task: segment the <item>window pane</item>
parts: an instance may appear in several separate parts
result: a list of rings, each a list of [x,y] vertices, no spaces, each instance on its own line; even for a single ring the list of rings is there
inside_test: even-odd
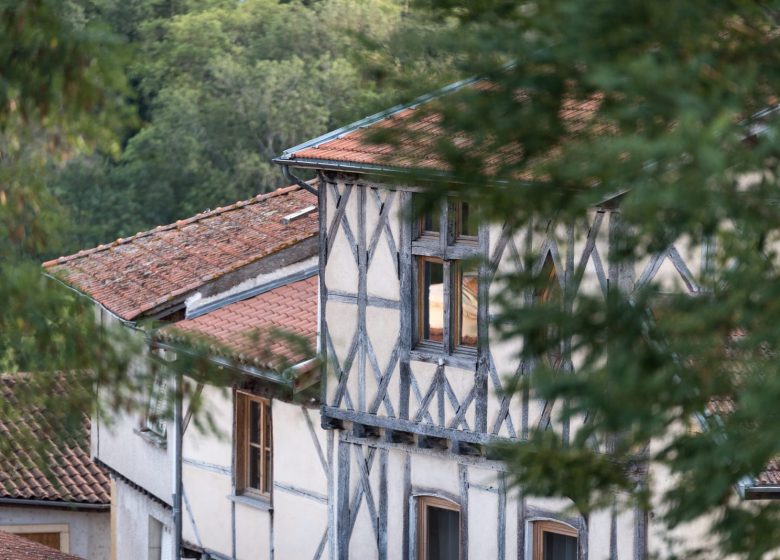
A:
[[[577,560],[577,539],[574,537],[546,531],[543,538],[543,549],[544,553],[543,560]]]
[[[458,560],[459,556],[459,512],[447,509],[429,506],[426,508],[427,514],[427,543],[426,560]]]
[[[250,428],[249,441],[256,444],[260,444],[260,429],[261,431],[260,422],[260,403],[251,400],[249,404],[250,410],[249,426]]]
[[[440,233],[440,217],[438,213],[434,212],[428,212],[423,215],[422,220],[422,231],[432,233]]]
[[[260,490],[262,491],[260,480],[260,471],[261,451],[259,447],[249,446],[249,468],[248,487]]]
[[[461,236],[478,237],[478,225],[474,213],[470,211],[469,205],[466,203],[459,203],[459,229],[458,234]]]
[[[422,339],[432,341],[443,342],[444,309],[443,294],[443,263],[423,259],[422,282],[423,293],[422,310]]]
[[[474,269],[462,271],[460,277],[459,327],[459,344],[465,346],[476,346],[478,333],[477,328],[478,304],[478,272]]]

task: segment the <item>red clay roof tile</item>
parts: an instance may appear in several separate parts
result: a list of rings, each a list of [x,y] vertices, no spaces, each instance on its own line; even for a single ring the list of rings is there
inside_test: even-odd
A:
[[[188,335],[198,336],[214,342],[244,362],[249,362],[260,367],[274,368],[279,361],[299,362],[311,357],[278,336],[266,338],[262,335],[273,329],[279,329],[297,336],[308,342],[312,349],[316,340],[318,279],[314,277],[290,283],[247,299],[239,301],[192,319],[183,320],[160,331],[162,337],[171,340],[182,340]]]
[[[87,415],[83,417],[81,434],[75,439],[61,442],[57,437],[59,420],[49,409],[29,403],[22,392],[30,388],[22,385],[28,383],[26,374],[8,374],[0,376],[0,394],[3,404],[0,414],[0,437],[12,444],[15,452],[0,455],[0,496],[7,498],[45,500],[97,504],[110,504],[110,482],[107,473],[92,460],[90,454],[90,421]],[[63,375],[55,384],[58,394],[67,391],[67,378]],[[45,474],[44,469],[50,470],[50,477]],[[32,445],[30,438],[35,438]]]
[[[448,166],[439,156],[436,149],[437,141],[449,133],[440,127],[441,114],[412,107],[399,110],[365,125],[349,125],[344,132],[336,136],[326,137],[319,143],[312,145],[304,145],[299,149],[293,148],[285,153],[284,159],[294,164],[296,160],[311,160],[353,165],[359,167],[363,165],[405,169],[414,168],[447,172]],[[560,114],[570,134],[574,134],[591,121],[601,101],[601,97],[597,96],[587,100],[566,100],[563,104]],[[522,147],[508,147],[497,154],[486,154],[485,163],[487,169],[494,168],[503,161],[517,159],[522,153]],[[405,133],[393,137],[399,145],[381,144],[371,140],[371,135],[381,128]],[[454,139],[463,146],[469,147],[471,142],[465,135]],[[482,80],[470,86],[478,89],[488,87]]]
[[[284,188],[164,226],[69,256],[43,263],[46,270],[92,298],[123,319],[132,320],[157,307],[186,294],[212,280],[317,234],[318,228],[317,213],[312,213],[285,225],[281,223],[283,217],[316,204],[314,195],[296,185]]]

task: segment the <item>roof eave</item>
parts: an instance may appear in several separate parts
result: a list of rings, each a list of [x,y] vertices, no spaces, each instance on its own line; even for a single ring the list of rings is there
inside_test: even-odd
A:
[[[0,497],[0,506],[6,505],[13,506],[27,506],[44,507],[75,510],[106,511],[110,509],[111,503],[80,502],[78,501],[52,500],[20,498]]]
[[[776,500],[780,499],[780,485],[752,485],[744,488],[742,497],[746,500]]]

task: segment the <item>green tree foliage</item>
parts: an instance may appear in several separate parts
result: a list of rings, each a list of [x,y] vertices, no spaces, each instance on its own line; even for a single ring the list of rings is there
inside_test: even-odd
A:
[[[56,370],[73,372],[72,391],[56,403],[68,420],[57,426],[63,439],[82,428],[83,416],[93,405],[95,383],[117,386],[112,404],[125,407],[135,396],[121,380],[125,370],[127,345],[107,331],[102,333],[94,321],[92,307],[42,277],[36,256],[48,247],[57,230],[58,220],[54,201],[44,181],[46,169],[97,145],[109,152],[116,148],[111,129],[121,125],[122,101],[126,86],[122,72],[123,56],[118,38],[84,22],[83,12],[72,4],[46,0],[0,2],[0,157],[0,302],[0,370],[5,375],[31,371],[19,386],[19,402],[34,400],[45,406],[60,383]],[[16,454],[14,440],[0,437],[0,455]],[[12,420],[17,411],[0,404],[3,421]]]
[[[56,192],[75,220],[66,240],[66,251],[73,251],[239,200],[284,185],[280,170],[269,161],[282,150],[390,103],[396,89],[386,68],[406,63],[403,55],[392,55],[394,38],[398,29],[431,25],[414,19],[398,0],[324,0],[306,3],[271,0],[172,2],[155,0],[107,1],[93,5],[86,13],[108,22],[132,44],[134,56],[128,70],[136,92],[135,103],[144,121],[140,129],[131,132],[118,159],[97,155],[73,161],[55,180]],[[426,62],[409,65],[420,73]]]
[[[425,5],[442,19],[457,19],[456,30],[438,36],[463,74],[488,76],[490,85],[443,98],[429,109],[441,113],[444,133],[436,148],[458,180],[435,190],[440,197],[447,189],[480,206],[483,217],[521,231],[530,223],[582,223],[591,207],[618,194],[622,225],[611,262],[642,262],[673,242],[699,254],[706,241],[715,247],[697,296],[663,294],[652,284],[629,291],[612,285],[606,300],[564,289],[563,306],[540,304],[531,308],[520,304],[543,280],[530,273],[505,276],[497,325],[507,339],[527,341],[522,352],[527,359],[555,347],[576,358],[574,375],[541,367],[527,380],[539,397],[561,403],[562,420],[588,415],[588,422],[573,434],[567,445],[551,431],[533,431],[525,442],[505,450],[516,478],[529,492],[569,496],[583,515],[611,505],[616,494],[624,498],[620,505],[653,508],[654,522],[673,528],[698,519],[711,521],[713,546],[698,553],[703,558],[741,557],[761,558],[780,545],[780,508],[771,501],[744,502],[734,491],[743,478],[757,474],[780,453],[777,407],[780,390],[778,307],[779,191],[776,117],[759,112],[775,106],[780,88],[779,3],[723,0],[673,2],[561,0],[538,2],[432,0]],[[592,102],[594,115],[574,130],[561,109],[569,102]],[[649,461],[654,473],[669,472],[669,488],[658,488],[659,479],[640,474]],[[609,456],[593,450],[593,439],[612,442]]]

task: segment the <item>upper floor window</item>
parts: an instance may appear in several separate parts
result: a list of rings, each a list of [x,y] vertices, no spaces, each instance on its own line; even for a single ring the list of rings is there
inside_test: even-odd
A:
[[[266,399],[242,392],[236,392],[236,430],[235,435],[236,457],[236,493],[270,499],[272,483],[272,433],[270,401]]]
[[[168,376],[163,372],[155,372],[149,400],[147,404],[146,411],[143,422],[142,431],[150,432],[162,439],[166,438],[166,415],[168,407]]]
[[[479,281],[478,260],[481,255],[479,244],[479,229],[468,203],[452,201],[438,212],[429,212],[422,215],[417,224],[416,240],[411,244],[416,270],[416,340],[418,344],[437,347],[447,353],[460,349],[471,352],[477,347],[478,335]]]
[[[576,529],[560,522],[543,520],[534,522],[533,527],[533,551],[532,560],[577,560],[578,534]]]

